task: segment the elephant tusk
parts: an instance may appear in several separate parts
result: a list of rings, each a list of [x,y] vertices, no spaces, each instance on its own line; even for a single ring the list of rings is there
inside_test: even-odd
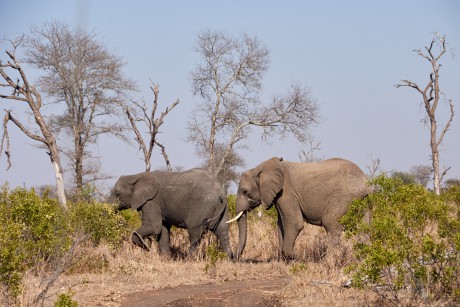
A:
[[[226,223],[230,223],[235,221],[237,220],[242,216],[243,212],[242,210],[236,217],[226,222]]]

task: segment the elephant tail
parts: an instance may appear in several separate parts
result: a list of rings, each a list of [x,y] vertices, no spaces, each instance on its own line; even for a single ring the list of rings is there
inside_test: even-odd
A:
[[[227,199],[226,195],[220,195],[219,199],[214,208],[216,209],[215,211],[215,215],[211,218],[203,220],[202,225],[204,227],[209,230],[214,231],[225,216],[227,216]]]

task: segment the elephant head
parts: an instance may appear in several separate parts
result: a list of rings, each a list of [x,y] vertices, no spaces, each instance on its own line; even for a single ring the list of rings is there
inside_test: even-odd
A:
[[[239,241],[237,255],[238,259],[241,255],[245,247],[247,236],[247,212],[250,211],[260,205],[265,209],[269,209],[277,196],[282,191],[284,183],[284,173],[281,162],[283,158],[278,158],[274,157],[262,163],[256,167],[245,172],[241,176],[238,188],[236,200],[236,212],[238,213],[237,217],[229,222],[238,219],[239,237]]]
[[[152,173],[147,172],[138,174],[126,176],[122,176],[118,179],[107,200],[108,203],[119,203],[118,209],[123,210],[131,208],[134,210],[140,210],[143,205],[150,200],[154,199],[159,189],[159,183]]]

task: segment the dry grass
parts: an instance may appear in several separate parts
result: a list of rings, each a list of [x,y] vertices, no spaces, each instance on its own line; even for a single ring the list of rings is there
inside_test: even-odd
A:
[[[175,259],[168,259],[161,255],[154,249],[149,253],[143,251],[126,241],[121,249],[115,252],[103,246],[96,248],[88,248],[83,258],[66,274],[61,276],[49,293],[46,304],[51,307],[60,293],[71,293],[80,306],[119,306],[125,296],[135,292],[142,292],[183,285],[196,285],[239,280],[268,280],[273,278],[290,276],[291,280],[287,286],[276,293],[276,298],[287,306],[347,306],[370,305],[375,296],[371,293],[343,287],[347,278],[343,273],[343,267],[348,261],[350,247],[345,245],[336,249],[328,247],[326,236],[323,228],[307,225],[297,240],[295,251],[298,261],[287,264],[276,260],[278,247],[276,225],[267,217],[250,222],[247,246],[243,256],[246,261],[234,263],[226,259],[213,262],[205,257],[207,247],[216,240],[213,235],[206,234],[195,258],[183,258],[189,246],[188,237],[185,231],[177,229],[173,230],[171,243]],[[21,298],[21,305],[26,306],[40,279],[30,274],[25,280],[24,292]],[[230,230],[232,247],[236,248],[238,231],[236,225],[232,225]]]

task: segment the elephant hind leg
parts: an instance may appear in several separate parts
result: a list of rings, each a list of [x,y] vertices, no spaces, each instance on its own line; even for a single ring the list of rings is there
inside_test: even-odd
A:
[[[188,257],[189,257],[194,253],[196,249],[199,245],[201,241],[201,239],[204,233],[205,229],[200,226],[195,227],[189,228],[188,229],[189,236],[190,242],[190,248],[188,253]]]
[[[225,222],[221,221],[217,226],[215,230],[213,231],[215,234],[220,243],[221,248],[222,248],[227,255],[229,259],[233,259],[233,253],[230,245],[229,234],[229,226]]]
[[[323,219],[323,226],[325,229],[331,241],[334,245],[336,245],[340,242],[340,238],[342,231],[342,227],[339,222],[339,218],[335,216],[328,216]]]

